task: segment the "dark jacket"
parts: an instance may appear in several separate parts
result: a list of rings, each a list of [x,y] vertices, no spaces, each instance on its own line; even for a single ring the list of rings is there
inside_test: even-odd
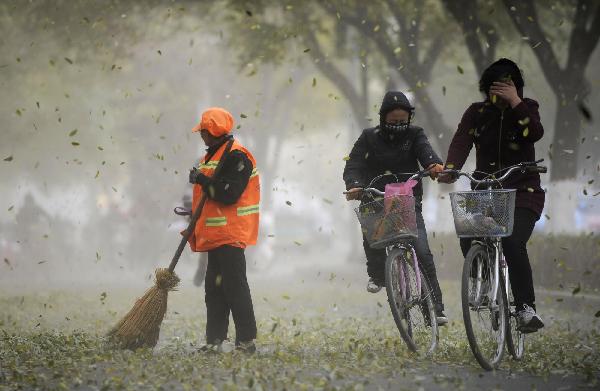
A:
[[[424,169],[434,163],[442,164],[441,160],[431,146],[422,128],[415,126],[410,126],[397,141],[392,143],[380,135],[379,126],[365,129],[354,145],[345,166],[343,177],[347,189],[361,187],[367,187],[374,178],[387,172],[395,174],[404,173],[414,173],[420,170],[419,162]],[[373,187],[384,190],[385,184],[395,182],[393,176],[387,176],[375,182]],[[420,182],[413,190],[415,196],[422,196],[422,187]],[[411,175],[402,174],[398,175],[399,181],[404,181]]]
[[[475,177],[481,179],[486,174],[497,173],[496,176],[501,176],[507,167],[523,162],[536,161],[534,143],[542,138],[544,131],[538,111],[538,103],[534,100],[526,98],[514,108],[507,107],[503,112],[489,101],[474,103],[465,111],[449,148],[446,166],[450,168],[461,169],[465,162],[474,144],[476,149],[476,170],[483,173],[476,173]],[[541,215],[544,205],[545,195],[540,185],[540,177],[538,173],[525,173],[515,172],[503,184],[503,188],[517,189],[516,206],[530,209]]]
[[[207,196],[216,201],[228,205],[234,204],[240,197],[248,184],[253,168],[252,163],[243,151],[234,150],[229,152],[224,161],[220,172],[218,178],[214,178],[203,175],[199,176],[199,183],[204,188],[212,188],[215,192],[208,192]],[[225,142],[229,141],[232,137],[225,137],[220,143],[207,149],[206,161],[208,161],[221,146]]]

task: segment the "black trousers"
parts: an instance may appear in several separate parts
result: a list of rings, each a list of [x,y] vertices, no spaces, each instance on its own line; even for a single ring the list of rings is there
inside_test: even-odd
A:
[[[509,278],[513,295],[517,308],[521,308],[524,303],[535,309],[535,297],[531,267],[527,251],[526,245],[533,231],[535,224],[539,217],[534,211],[526,208],[515,208],[513,232],[511,236],[502,239],[502,244],[503,250],[509,270]],[[472,239],[460,239],[461,250],[465,256],[470,248]]]
[[[252,300],[246,274],[246,264],[244,249],[227,245],[208,251],[208,261],[205,282],[205,299],[207,311],[206,340],[207,344],[214,344],[218,341],[224,341],[227,337],[229,322],[229,316],[231,311],[236,331],[236,345],[242,342],[250,341],[256,338],[257,331]]]
[[[438,310],[443,310],[444,308],[441,291],[437,277],[433,256],[430,249],[427,238],[427,233],[422,213],[422,207],[419,201],[416,206],[416,218],[418,233],[418,238],[412,243],[414,247],[421,269],[430,284],[434,297],[434,301]],[[367,272],[369,276],[375,280],[383,283],[385,280],[385,269],[386,253],[385,249],[375,249],[371,248],[363,236],[363,245],[367,260]]]

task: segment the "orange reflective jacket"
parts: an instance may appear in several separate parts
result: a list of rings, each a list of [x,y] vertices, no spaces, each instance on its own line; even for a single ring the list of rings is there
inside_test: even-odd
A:
[[[205,252],[224,245],[230,245],[243,248],[247,246],[256,244],[258,234],[259,220],[260,185],[256,162],[251,153],[235,139],[230,150],[239,150],[246,154],[253,166],[253,170],[249,182],[244,191],[236,203],[232,205],[226,205],[207,198],[201,214],[196,224],[194,232],[188,240],[193,251],[200,252]],[[200,163],[199,168],[203,174],[212,177],[217,166],[226,148],[226,141],[214,154],[208,162],[205,157]],[[193,188],[193,210],[195,210],[200,202],[203,192],[201,185],[196,184]]]

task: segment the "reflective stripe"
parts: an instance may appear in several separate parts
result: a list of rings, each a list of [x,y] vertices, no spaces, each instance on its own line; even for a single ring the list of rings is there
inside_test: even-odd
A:
[[[259,204],[255,204],[257,205],[253,205],[244,207],[238,207],[237,210],[237,214],[238,216],[242,216],[259,213]]]
[[[227,223],[227,218],[225,217],[214,217],[212,218],[207,218],[204,225],[209,226],[215,227],[220,226],[225,226]]]
[[[252,171],[250,178],[254,177],[258,175],[258,171],[255,167]]]
[[[204,163],[200,163],[199,166],[200,169],[215,169],[219,163],[219,161],[211,161]]]

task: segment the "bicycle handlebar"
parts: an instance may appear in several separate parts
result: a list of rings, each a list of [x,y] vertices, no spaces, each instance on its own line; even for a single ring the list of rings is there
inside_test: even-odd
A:
[[[413,174],[406,180],[419,180],[429,175],[429,169],[425,169]],[[380,196],[384,196],[385,192],[372,187],[368,187],[363,189],[362,190],[363,194],[368,193],[374,194]],[[391,175],[397,178],[396,174],[388,173],[390,174],[383,174],[376,177],[371,181],[370,186],[378,179],[387,175]],[[398,173],[398,175],[407,174],[411,174],[409,173]],[[348,194],[349,192],[347,191],[342,194]]]
[[[461,176],[465,176],[473,183],[478,186],[481,185],[489,186],[497,183],[501,183],[507,179],[513,172],[520,170],[524,173],[526,172],[533,173],[547,173],[547,167],[543,166],[539,166],[536,164],[543,162],[545,159],[540,159],[533,162],[523,162],[511,167],[509,167],[505,174],[498,178],[481,179],[481,180],[476,179],[469,173],[453,169],[446,169],[442,171],[442,174],[449,174],[453,175],[457,178]],[[490,174],[489,176],[494,174]]]

